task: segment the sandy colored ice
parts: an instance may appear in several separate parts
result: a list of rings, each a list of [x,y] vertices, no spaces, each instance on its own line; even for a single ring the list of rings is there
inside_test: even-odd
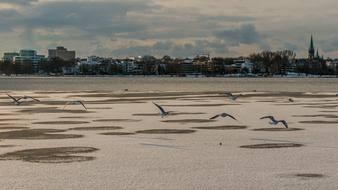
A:
[[[175,93],[147,96],[142,93],[118,92],[125,95],[118,96],[117,93],[101,92],[47,93],[27,91],[10,91],[13,96],[29,95],[40,97],[41,103],[24,102],[19,107],[11,103],[4,92],[0,96],[0,185],[0,189],[56,189],[72,189],[76,190],[93,189],[241,189],[327,189],[338,189],[338,118],[338,100],[334,93],[314,94],[268,94],[264,95],[260,92],[245,93],[235,103],[220,94]],[[70,151],[84,151],[77,154],[70,153],[66,159],[53,160],[53,156],[44,158],[29,155],[26,160],[10,160],[7,156],[14,152],[35,149],[52,151],[56,152],[60,149],[45,149],[43,148],[81,147]],[[264,131],[264,128],[283,128],[283,126],[270,126],[267,120],[258,119],[266,115],[273,115],[280,119],[288,120],[290,129],[296,128],[301,130],[276,130]],[[293,147],[252,149],[240,146],[263,144],[282,144],[286,145],[302,145]],[[78,99],[87,102],[88,111],[84,111],[80,105],[69,106],[66,110],[62,110],[65,101]],[[147,134],[138,131],[153,130],[184,130],[190,133],[168,134]],[[208,122],[209,118],[222,112],[226,112],[236,117],[239,122],[226,118],[220,118],[214,122]],[[152,101],[164,106],[164,108],[175,113],[162,119]],[[38,151],[29,154],[46,154]],[[63,153],[56,153],[61,157],[66,155]],[[293,98],[294,102],[289,102],[288,98]],[[118,135],[121,133],[128,133],[128,135]]]

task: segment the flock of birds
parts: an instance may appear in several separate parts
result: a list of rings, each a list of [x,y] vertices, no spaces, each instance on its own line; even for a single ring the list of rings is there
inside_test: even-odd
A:
[[[15,105],[19,105],[23,102],[21,101],[24,100],[31,99],[31,100],[36,102],[40,102],[40,100],[36,98],[29,96],[24,96],[17,98],[14,97],[8,94],[6,95],[12,100]],[[273,116],[265,116],[260,118],[261,120],[265,119],[269,119],[270,120],[269,124],[274,125],[278,125],[280,122],[286,128],[288,128],[288,123],[284,120],[278,120]],[[74,101],[67,101],[64,106],[63,109],[64,109],[69,105],[81,105],[86,111],[87,109],[87,108],[83,102],[84,101],[76,100]],[[161,106],[153,102],[153,103],[159,110],[162,118],[168,116],[172,113],[171,111],[167,111]],[[210,120],[213,120],[218,118],[221,117],[225,118],[228,117],[232,119],[237,121],[237,119],[233,116],[229,114],[224,112],[216,115],[210,118]],[[241,96],[242,96],[242,94],[236,95],[231,94],[233,93],[227,92],[225,94],[230,100],[235,101]],[[294,102],[290,97],[289,100],[290,102]]]
[[[8,94],[7,95],[11,100],[12,98],[13,103],[16,105],[21,105],[23,99],[24,100],[30,99],[36,102],[40,102],[40,100],[36,98],[29,96],[24,96],[17,98],[14,97]],[[83,102],[79,100],[74,100],[76,101],[67,101],[64,106],[63,109],[64,109],[69,105],[80,105],[85,108],[86,111],[87,109]]]
[[[261,120],[268,119],[270,120],[269,124],[273,125],[277,125],[280,123],[286,128],[288,128],[288,124],[287,121],[283,120],[278,120],[273,116],[265,116],[260,118]],[[218,118],[221,117],[225,118],[228,117],[232,119],[237,121],[237,119],[233,116],[227,113],[223,112],[223,113],[218,114],[210,118],[210,120],[213,120]],[[161,106],[153,102],[153,103],[159,110],[162,118],[167,116],[170,115],[171,111],[167,111]],[[227,92],[225,94],[230,100],[235,101],[241,96],[242,96],[242,94],[236,95],[231,94],[233,93]],[[291,98],[288,98],[289,102],[293,102],[295,101]]]

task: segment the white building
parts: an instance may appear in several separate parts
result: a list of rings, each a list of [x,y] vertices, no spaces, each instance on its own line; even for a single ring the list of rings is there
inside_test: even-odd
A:
[[[90,56],[86,58],[79,60],[81,61],[77,63],[81,65],[83,64],[90,65],[94,65],[101,64],[104,59],[105,58],[101,58],[96,56]]]
[[[244,69],[248,71],[248,73],[252,73],[254,65],[255,64],[251,63],[248,59],[236,59],[238,60],[234,60],[234,64],[232,66],[241,70],[245,70]]]

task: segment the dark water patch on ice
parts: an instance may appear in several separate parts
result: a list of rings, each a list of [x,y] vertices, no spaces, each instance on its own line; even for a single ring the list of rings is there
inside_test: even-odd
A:
[[[260,144],[248,145],[240,146],[240,148],[255,149],[266,149],[283,148],[292,148],[305,146],[303,144],[289,143],[267,143],[265,144]]]
[[[80,162],[94,160],[95,158],[96,157],[88,156],[79,156],[75,154],[89,153],[93,152],[98,150],[98,149],[90,147],[59,147],[55,148],[50,148],[30,149],[12,152],[0,155],[0,160],[19,160],[27,162],[39,163],[43,163],[56,164],[65,163]]]
[[[68,130],[52,129],[26,129],[24,130],[17,130],[4,132],[0,132],[0,139],[17,139],[36,140],[55,139],[64,139],[75,138],[79,138],[83,137],[83,135],[71,134],[59,134]]]
[[[193,133],[196,131],[194,130],[175,129],[152,129],[150,130],[144,130],[136,131],[136,133],[143,134],[188,134]]]
[[[192,127],[193,129],[197,129],[212,130],[231,130],[242,129],[246,129],[247,127],[248,126],[240,125],[225,125],[223,126],[218,126],[202,127]]]

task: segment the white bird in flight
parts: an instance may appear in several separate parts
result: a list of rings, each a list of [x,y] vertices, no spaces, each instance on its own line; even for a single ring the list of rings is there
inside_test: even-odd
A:
[[[268,123],[272,125],[278,125],[276,124],[281,123],[286,127],[284,128],[288,128],[288,125],[286,121],[284,120],[277,120],[272,116],[265,116],[259,119],[268,119],[272,120]]]
[[[171,112],[169,111],[165,111],[163,107],[153,102],[152,102],[160,111],[161,116],[162,118],[169,115]]]
[[[240,95],[241,97],[241,94],[238,95],[234,95],[230,92],[225,92],[225,94],[230,100],[235,101],[237,100]]]
[[[83,102],[79,100],[75,100],[77,101],[70,101],[66,102],[66,103],[63,108],[64,109],[69,105],[82,105],[87,111],[87,109]]]
[[[224,117],[222,118],[228,117],[232,118],[232,119],[237,121],[237,119],[231,115],[226,113],[220,113],[222,114],[218,114],[210,118],[210,120],[211,120],[215,119],[219,117]]]
[[[32,99],[34,101],[39,102],[41,101],[37,99],[30,96],[25,96],[18,98],[16,98],[8,94],[6,95],[13,100],[13,103],[17,104],[15,105],[19,105],[23,102],[19,101],[25,99],[25,100],[28,99]]]

